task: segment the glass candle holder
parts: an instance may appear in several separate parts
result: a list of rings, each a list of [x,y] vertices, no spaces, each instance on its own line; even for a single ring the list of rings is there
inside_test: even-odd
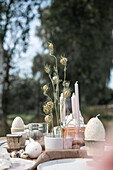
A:
[[[35,139],[33,140],[38,140],[39,139],[48,133],[48,124],[46,123],[30,123],[29,126],[29,137]]]
[[[62,133],[64,140],[64,149],[68,149],[66,148],[71,149],[80,149],[80,147],[85,145],[84,139],[84,135],[85,127],[63,127],[62,129]]]

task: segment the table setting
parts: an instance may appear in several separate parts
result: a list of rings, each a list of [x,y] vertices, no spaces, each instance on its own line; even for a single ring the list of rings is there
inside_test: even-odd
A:
[[[48,170],[56,169],[63,170],[61,169],[70,170],[68,169],[77,170],[83,170],[81,169],[90,170],[94,170],[96,164],[102,160],[101,158],[104,153],[110,152],[113,148],[112,144],[110,145],[106,143],[106,132],[103,124],[100,119],[101,118],[101,114],[96,115],[92,118],[85,124],[84,119],[80,110],[79,97],[79,86],[78,81],[75,82],[74,87],[74,91],[71,96],[70,82],[66,81],[67,58],[61,56],[60,63],[63,69],[64,73],[64,80],[59,79],[58,68],[58,64],[57,57],[53,53],[53,44],[49,42],[49,47],[50,55],[55,61],[55,65],[53,68],[53,73],[50,66],[46,65],[45,67],[45,71],[50,79],[51,85],[45,84],[42,89],[46,100],[42,106],[45,117],[45,122],[37,123],[30,123],[25,125],[23,120],[20,115],[14,119],[12,123],[11,130],[11,134],[6,134],[6,138],[0,138],[0,169],[8,169],[13,170],[13,169]],[[67,101],[70,98],[71,101],[72,113],[68,110]],[[56,119],[56,124],[54,121],[54,115]],[[62,90],[59,89],[62,83]]]

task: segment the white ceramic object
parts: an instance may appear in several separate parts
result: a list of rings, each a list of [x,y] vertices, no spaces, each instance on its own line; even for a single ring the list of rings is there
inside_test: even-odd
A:
[[[87,152],[88,157],[89,156],[93,156],[94,158],[94,156],[98,157],[102,156],[102,155],[104,151],[105,143],[105,139],[101,139],[103,140],[85,140],[85,144]]]
[[[45,150],[47,151],[56,150],[62,150],[63,148],[63,138],[61,137],[53,137],[48,135],[44,137],[45,146]]]
[[[92,168],[87,166],[87,162],[89,162],[93,160],[91,159],[87,159],[77,158],[75,159],[63,159],[50,161],[40,164],[37,168],[37,170],[87,170],[85,169],[90,170],[96,170]]]
[[[31,158],[37,158],[42,151],[42,149],[41,145],[37,142],[33,142],[35,141],[31,142],[26,146],[25,151],[29,156]]]
[[[11,133],[19,132],[24,131],[24,123],[21,117],[16,117],[13,121],[11,129]]]
[[[16,132],[24,132],[24,129],[22,128],[11,128],[11,132],[12,134]]]

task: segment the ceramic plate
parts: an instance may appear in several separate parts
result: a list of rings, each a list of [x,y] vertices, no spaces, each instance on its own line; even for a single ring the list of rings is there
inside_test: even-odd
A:
[[[11,158],[11,161],[12,165],[10,169],[11,170],[26,170],[32,167],[36,162],[31,160],[27,160],[19,158]]]
[[[92,163],[92,159],[88,159],[78,158],[74,159],[76,158],[72,159],[63,159],[50,161],[40,164],[37,168],[37,170],[64,170],[62,169],[67,170],[85,170],[85,169],[89,170],[93,170],[94,169],[90,166],[89,168],[88,163],[89,165],[91,161]]]

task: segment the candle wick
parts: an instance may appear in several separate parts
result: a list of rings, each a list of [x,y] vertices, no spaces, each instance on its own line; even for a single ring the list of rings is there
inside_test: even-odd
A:
[[[99,114],[95,117],[97,118],[101,115]]]

